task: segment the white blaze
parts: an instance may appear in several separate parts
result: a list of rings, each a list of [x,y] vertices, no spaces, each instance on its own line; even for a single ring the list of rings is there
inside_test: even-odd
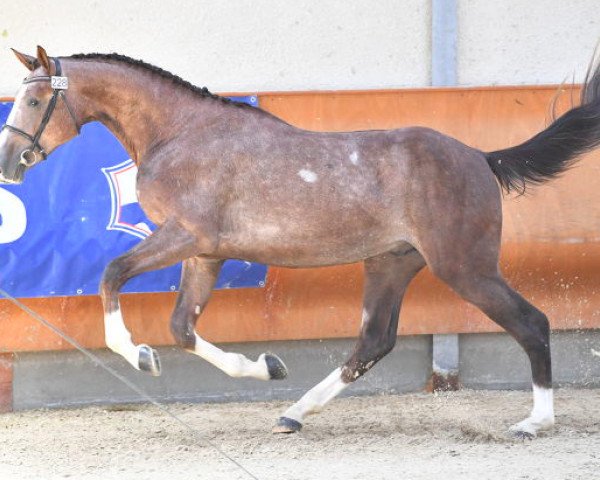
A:
[[[6,121],[6,124],[17,127],[23,127],[15,124],[17,117],[17,115],[22,105],[26,89],[23,85],[19,90],[16,97],[12,108]],[[9,134],[9,130],[4,128],[0,134],[0,151],[5,147],[4,143],[8,140]]]
[[[12,124],[16,119],[17,114],[22,105],[21,105],[24,99],[26,88],[24,84],[19,90],[14,100],[13,107],[10,112],[6,122],[8,124]]]
[[[349,157],[350,161],[355,165],[359,164],[358,163],[358,153],[356,152],[352,152]]]

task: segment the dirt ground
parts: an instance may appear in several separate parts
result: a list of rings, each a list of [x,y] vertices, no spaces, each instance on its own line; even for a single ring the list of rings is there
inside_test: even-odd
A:
[[[242,464],[261,480],[316,479],[478,479],[540,479],[549,480],[600,479],[600,390],[577,390],[563,389],[556,392],[557,427],[532,441],[516,441],[505,434],[508,425],[526,416],[530,408],[531,394],[523,392],[481,392],[465,391],[440,395],[419,394],[338,399],[326,411],[309,418],[300,434],[279,437],[270,433],[273,421],[289,402],[177,405],[168,407],[186,422]],[[248,478],[206,444],[198,444],[184,428],[153,406],[129,406],[22,412],[0,415],[0,479],[118,479],[122,480],[233,479]]]

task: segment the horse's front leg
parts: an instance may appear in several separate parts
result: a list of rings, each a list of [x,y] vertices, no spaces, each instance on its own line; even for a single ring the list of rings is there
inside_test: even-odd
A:
[[[100,293],[103,303],[105,318],[105,340],[108,347],[113,351],[121,355],[136,369],[148,372],[155,376],[160,375],[160,362],[156,351],[144,344],[136,345],[132,342],[131,335],[124,323],[119,304],[118,293],[121,287],[131,278],[144,272],[163,268],[177,263],[187,258],[197,255],[202,249],[200,240],[178,226],[165,224],[128,252],[109,263],[104,272],[100,287]]]
[[[231,377],[251,377],[263,380],[282,379],[287,376],[287,369],[281,360],[273,354],[262,354],[257,361],[251,361],[242,354],[225,352],[200,337],[195,331],[195,325],[207,302],[222,265],[223,261],[219,260],[197,257],[184,260],[179,294],[171,322],[171,330],[177,342],[180,346],[204,359],[218,368]]]
[[[399,314],[402,298],[409,283],[425,264],[423,257],[413,248],[405,252],[385,254],[365,260],[365,280],[363,316],[360,335],[353,354],[343,366],[334,370],[331,374],[305,394],[301,399],[286,410],[273,429],[274,433],[290,433],[299,431],[306,416],[321,411],[326,405],[349,385],[367,372],[392,349],[396,341]]]

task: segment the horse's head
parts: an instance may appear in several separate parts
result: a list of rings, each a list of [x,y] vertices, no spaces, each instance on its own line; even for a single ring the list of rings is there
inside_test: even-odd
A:
[[[67,99],[68,79],[64,74],[59,60],[49,58],[44,49],[38,46],[37,57],[26,55],[13,50],[18,59],[30,72],[23,82],[6,123],[0,130],[0,183],[22,183],[25,171],[46,158],[54,149],[71,139],[79,133],[79,126]]]

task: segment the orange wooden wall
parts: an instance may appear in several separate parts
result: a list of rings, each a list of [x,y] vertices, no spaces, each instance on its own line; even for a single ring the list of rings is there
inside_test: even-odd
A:
[[[513,285],[547,313],[555,329],[600,328],[600,274],[600,190],[597,186],[600,172],[600,154],[588,156],[562,178],[535,190],[528,196],[504,200],[505,219],[502,262],[504,273]],[[426,89],[382,91],[282,93],[260,94],[260,106],[297,126],[317,130],[345,130],[400,127],[410,125],[429,126],[484,150],[503,148],[526,139],[544,127],[550,102],[557,87],[492,87],[464,89]],[[270,268],[265,288],[216,291],[200,321],[199,331],[209,340],[223,342],[346,337],[356,336],[361,314],[362,273],[360,264],[319,269],[297,270]],[[410,285],[401,315],[401,334],[448,333],[497,331],[496,327],[474,308],[464,303],[425,270]],[[104,347],[101,306],[98,297],[27,299],[27,304],[88,347]],[[172,293],[123,295],[123,312],[136,341],[159,345],[172,343],[168,328],[168,318],[176,297]],[[0,301],[0,348],[9,351],[69,348],[63,342],[6,301]]]

